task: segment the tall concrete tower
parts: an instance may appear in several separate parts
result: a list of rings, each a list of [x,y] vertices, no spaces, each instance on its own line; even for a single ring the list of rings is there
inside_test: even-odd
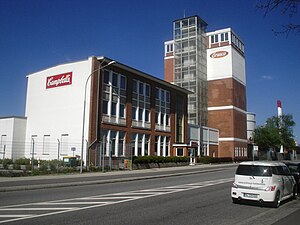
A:
[[[207,33],[207,40],[208,44],[207,53],[207,69],[208,91],[208,126],[216,128],[220,130],[219,147],[220,148],[219,155],[221,157],[247,157],[247,121],[246,98],[246,75],[245,68],[244,45],[240,38],[237,36],[231,28],[227,28]]]
[[[223,157],[247,157],[247,121],[246,98],[246,79],[244,49],[244,44],[234,31],[230,28],[218,30],[206,33],[207,23],[197,16],[193,16],[173,21],[173,40],[165,42],[165,80],[187,89],[194,93],[189,95],[188,104],[188,123],[198,125],[219,129],[219,148],[214,156]]]

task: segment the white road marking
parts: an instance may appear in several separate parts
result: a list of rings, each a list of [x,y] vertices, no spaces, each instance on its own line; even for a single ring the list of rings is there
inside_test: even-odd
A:
[[[78,207],[67,208],[63,208],[59,207],[58,209],[58,207],[54,208],[43,208],[37,207],[39,208],[2,208],[4,209],[0,208],[0,211],[32,211],[30,210],[35,211],[48,211],[46,210],[50,211],[59,210],[64,210],[77,209]]]
[[[24,217],[33,216],[31,215],[27,215],[20,214],[16,215],[0,215],[0,218],[11,218]]]
[[[45,210],[52,211],[53,209],[54,212],[38,214],[24,215],[18,215],[20,214],[12,215],[12,219],[9,219],[0,221],[0,224],[8,222],[17,221],[33,218],[48,216],[70,212],[88,209],[121,203],[152,197],[179,192],[210,186],[234,181],[231,177],[230,179],[221,179],[213,181],[207,181],[189,184],[167,187],[140,190],[102,195],[85,197],[81,198],[65,199],[60,200],[43,202],[14,205],[0,207],[0,211],[29,211],[31,210],[35,212]],[[75,207],[71,208],[61,207],[63,205],[90,205],[88,206]],[[40,208],[41,205],[45,205],[58,206],[58,207]],[[85,200],[105,200],[103,201],[87,201]],[[0,215],[0,217],[7,218],[6,215]],[[33,207],[37,206],[38,208]],[[106,201],[111,200],[113,201]]]

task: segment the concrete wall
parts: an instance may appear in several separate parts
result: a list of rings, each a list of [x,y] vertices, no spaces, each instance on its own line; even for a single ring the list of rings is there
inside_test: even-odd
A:
[[[0,155],[1,159],[6,158],[12,159],[16,159],[24,157],[25,151],[25,142],[26,122],[26,118],[22,117],[7,117],[5,118],[0,118]]]
[[[31,157],[34,147],[34,158],[47,160],[58,157],[58,149],[60,152],[60,158],[64,155],[73,155],[71,148],[76,148],[75,155],[80,155],[81,147],[82,123],[85,85],[87,78],[91,72],[93,57],[87,60],[55,66],[39,72],[27,75],[28,80],[26,106],[27,127],[26,132],[26,142],[25,157]],[[71,82],[60,83],[63,74],[71,75]],[[87,100],[86,111],[89,112],[90,82],[87,87]],[[86,113],[85,134],[87,140],[89,113]]]

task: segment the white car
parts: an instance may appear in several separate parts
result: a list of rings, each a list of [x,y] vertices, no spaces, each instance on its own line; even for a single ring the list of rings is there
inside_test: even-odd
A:
[[[256,201],[262,203],[271,203],[273,207],[279,207],[281,201],[285,200],[292,197],[296,198],[297,192],[297,186],[295,181],[289,170],[285,164],[278,162],[271,162],[254,161],[252,162],[244,162],[240,163],[236,171],[235,178],[232,188],[231,193],[233,203],[237,203],[241,200],[247,200]]]

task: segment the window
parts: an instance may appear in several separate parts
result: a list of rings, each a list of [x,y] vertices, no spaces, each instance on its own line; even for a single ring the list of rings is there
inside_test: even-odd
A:
[[[136,120],[136,114],[137,108],[136,107],[132,107],[132,119],[135,120]]]
[[[126,77],[121,75],[120,78],[120,88],[124,90],[126,89]]]
[[[211,40],[212,45],[215,41],[214,40],[214,36],[212,34],[211,39]]]
[[[155,136],[155,144],[154,155],[158,155],[158,148],[159,136]]]
[[[137,81],[135,80],[133,80],[133,93],[137,93]]]
[[[69,135],[67,134],[61,134],[61,139],[60,143],[61,149],[60,151],[62,155],[67,155],[69,149],[68,144],[69,146]]]
[[[183,156],[183,148],[176,148],[176,152],[177,154],[175,155],[179,156]]]
[[[215,42],[219,42],[218,39],[218,34],[216,34],[215,37]]]
[[[43,155],[49,155],[50,147],[50,135],[44,135],[43,140]]]
[[[224,33],[222,33],[221,36],[221,42],[223,42],[225,40],[224,35]]]
[[[144,95],[144,84],[141,82],[139,82],[139,93],[140,95]]]
[[[144,145],[144,154],[145,156],[149,155],[150,141],[150,135],[146,134],[145,136]]]
[[[124,143],[125,139],[125,132],[121,131],[119,131],[119,135],[118,148],[118,156],[122,156],[124,155],[125,145],[125,141]]]
[[[167,113],[166,116],[166,126],[170,126],[170,117]]]
[[[150,113],[149,110],[145,110],[145,120],[146,122],[150,122],[150,115],[149,117]]]
[[[111,112],[111,116],[116,116],[117,103],[113,102],[112,103]]]
[[[146,96],[149,97],[150,97],[150,87],[147,83],[146,88]]]
[[[104,100],[103,101],[103,114],[109,115],[108,114],[108,101]]]
[[[158,124],[159,118],[159,113],[157,111],[155,114],[155,123]]]
[[[225,33],[225,41],[228,41],[228,33]]]
[[[125,118],[125,105],[124,104],[120,104],[120,111],[119,115],[121,118]]]
[[[1,143],[0,148],[1,152],[3,156],[3,160],[5,157],[6,143],[6,139],[7,135],[1,135],[1,140],[0,141],[1,141],[0,145]]]
[[[170,92],[166,91],[166,102],[169,103],[170,103]]]
[[[163,90],[161,90],[161,101],[163,101],[164,103],[165,99],[165,91]]]
[[[109,83],[110,78],[109,73],[108,69],[107,71],[106,69],[104,72],[104,83],[108,85]]]
[[[158,88],[156,88],[156,99],[160,99],[160,89]]]
[[[114,87],[118,87],[118,74],[117,73],[113,73],[112,78],[112,84]]]
[[[257,176],[261,176],[270,177],[272,176],[272,168],[270,166],[266,166],[248,165],[239,165],[239,166],[236,172],[237,175]]]
[[[143,119],[143,109],[140,108],[139,111],[139,115],[138,120],[142,121]]]

